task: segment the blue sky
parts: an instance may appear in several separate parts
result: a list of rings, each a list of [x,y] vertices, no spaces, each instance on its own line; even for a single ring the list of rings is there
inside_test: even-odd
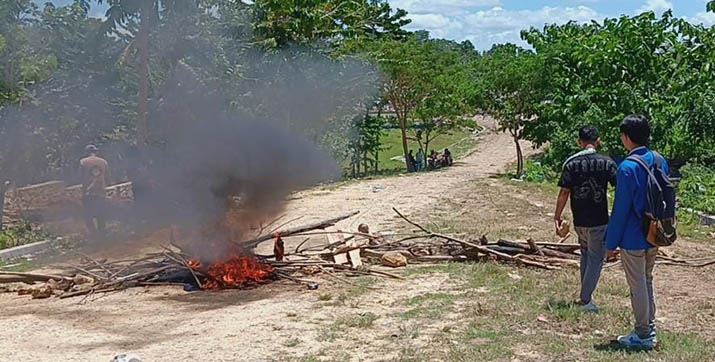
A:
[[[624,14],[632,15],[651,10],[659,13],[672,8],[676,16],[686,18],[691,21],[708,25],[715,25],[715,14],[705,12],[705,6],[708,0],[389,0],[392,7],[406,9],[413,22],[407,28],[411,30],[429,30],[433,37],[445,38],[459,41],[470,40],[477,48],[482,50],[490,48],[492,44],[508,42],[524,45],[520,39],[519,31],[533,26],[540,27],[548,23],[564,23],[570,20],[587,22],[593,19],[600,21],[607,17],[614,17]],[[105,9],[95,5],[91,11],[94,16],[101,16]],[[64,4],[72,2],[72,0],[52,0],[57,4]]]

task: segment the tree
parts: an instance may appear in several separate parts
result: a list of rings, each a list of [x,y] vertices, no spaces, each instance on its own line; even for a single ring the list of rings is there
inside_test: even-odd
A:
[[[366,108],[365,114],[361,117],[356,117],[356,122],[355,127],[357,130],[357,135],[351,145],[353,152],[351,176],[357,178],[360,174],[360,167],[362,166],[364,176],[372,172],[379,173],[379,154],[382,149],[381,138],[385,121],[381,116],[382,104],[377,103],[378,110],[376,115],[369,114],[373,109],[372,105]]]
[[[550,144],[550,150],[547,154],[547,161],[556,166],[575,151],[574,134],[579,127],[588,124],[594,125],[601,131],[604,150],[614,156],[622,156],[624,151],[620,143],[618,125],[625,116],[631,113],[642,113],[651,117],[653,146],[667,157],[685,160],[696,159],[715,161],[715,131],[711,125],[715,114],[714,70],[715,29],[691,24],[667,12],[658,18],[652,11],[635,16],[628,16],[582,25],[574,23],[547,26],[542,30],[533,29],[523,32],[522,36],[537,51],[542,77],[540,102],[534,102],[539,119],[527,125],[524,136],[539,145]]]
[[[0,86],[0,104],[17,100],[22,93],[25,85],[37,79],[30,74],[25,74],[23,65],[33,62],[34,55],[42,56],[38,54],[33,54],[33,50],[30,46],[27,31],[28,26],[34,23],[38,13],[38,7],[30,0],[8,0],[0,3],[0,45],[0,67],[2,79]]]
[[[266,48],[284,47],[290,44],[296,44],[314,47],[321,43],[327,44],[329,48],[335,49],[348,42],[380,39],[384,36],[391,37],[400,37],[407,34],[402,28],[410,22],[406,17],[407,13],[402,9],[393,10],[386,0],[360,0],[354,1],[332,0],[258,0],[253,3],[255,37]]]
[[[114,38],[94,37],[99,29],[100,21],[87,18],[87,10],[78,3],[60,7],[47,4],[42,10],[36,9],[31,12],[32,20],[18,24],[14,29],[20,53],[16,53],[14,78],[19,80],[14,91],[3,93],[8,94],[0,116],[0,174],[20,185],[29,182],[44,181],[50,178],[63,178],[76,168],[76,162],[85,142],[95,141],[115,127],[113,115],[107,111],[115,109],[106,106],[112,99],[108,96],[113,90],[110,80],[113,64],[109,59],[115,59],[120,50]]]
[[[424,161],[426,165],[430,144],[437,138],[455,128],[466,123],[465,116],[473,109],[468,101],[474,97],[473,93],[475,80],[472,65],[477,58],[477,54],[468,42],[460,44],[449,41],[432,39],[425,43],[426,56],[433,72],[424,82],[423,86],[429,90],[430,96],[425,98],[416,106],[413,116],[415,120],[412,132],[419,145],[424,151]]]
[[[520,145],[520,141],[523,137],[527,125],[537,119],[537,115],[535,106],[540,100],[539,72],[541,68],[539,60],[533,52],[525,50],[513,44],[495,46],[485,54],[477,64],[485,92],[481,106],[485,112],[496,118],[499,123],[499,130],[510,133],[515,143],[517,159],[517,178],[522,175],[524,168],[523,152]]]
[[[149,40],[152,29],[159,18],[159,8],[165,3],[176,5],[181,2],[184,6],[189,3],[181,1],[142,0],[96,0],[100,4],[107,3],[109,7],[106,13],[104,32],[116,32],[118,25],[126,32],[131,33],[134,38],[132,45],[136,48],[139,68],[138,73],[139,88],[138,93],[138,107],[136,125],[137,144],[146,145],[149,138],[148,129],[148,120],[150,77],[150,68],[149,64],[150,52],[150,45]],[[139,23],[138,30],[133,27],[137,19]]]

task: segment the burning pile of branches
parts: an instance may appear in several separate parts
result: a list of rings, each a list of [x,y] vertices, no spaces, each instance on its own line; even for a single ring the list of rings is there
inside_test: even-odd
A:
[[[276,279],[276,269],[254,257],[244,256],[234,256],[224,262],[220,262],[205,266],[198,260],[190,259],[188,255],[171,247],[166,247],[163,252],[151,254],[138,260],[125,260],[109,262],[105,260],[96,260],[84,254],[82,264],[69,266],[76,274],[48,275],[40,274],[3,272],[7,279],[0,279],[0,282],[6,281],[30,283],[45,282],[40,288],[20,289],[18,294],[30,294],[35,298],[44,298],[54,295],[65,298],[111,292],[139,286],[174,285],[184,286],[185,290],[247,288],[264,284]]]
[[[252,288],[280,279],[284,279],[305,285],[310,289],[318,288],[318,282],[310,278],[320,275],[348,284],[353,284],[347,277],[369,275],[402,279],[399,275],[363,264],[363,260],[389,267],[398,267],[416,263],[496,261],[549,270],[556,270],[566,267],[579,267],[579,244],[563,244],[568,236],[559,243],[537,243],[530,239],[523,242],[504,240],[490,242],[485,235],[478,240],[465,240],[431,231],[413,221],[394,209],[401,218],[417,229],[410,233],[390,236],[371,234],[367,225],[361,224],[356,233],[330,230],[337,222],[353,216],[358,212],[319,222],[280,231],[235,244],[229,257],[220,262],[206,262],[192,256],[172,241],[163,250],[140,259],[115,261],[99,260],[83,255],[81,264],[68,266],[73,270],[73,274],[51,275],[24,273],[0,272],[0,283],[21,282],[28,284],[43,283],[38,287],[18,290],[20,294],[29,294],[36,298],[45,298],[55,295],[61,298],[92,295],[122,290],[131,287],[163,285],[179,285],[188,291],[199,290],[234,289]],[[715,264],[715,259],[688,260],[659,255],[658,262],[662,264],[699,267]],[[266,241],[274,241],[273,255],[252,255],[236,251],[249,250]],[[290,237],[308,237],[292,250],[287,250],[282,239]],[[328,245],[305,246],[307,241],[317,235],[328,236]]]

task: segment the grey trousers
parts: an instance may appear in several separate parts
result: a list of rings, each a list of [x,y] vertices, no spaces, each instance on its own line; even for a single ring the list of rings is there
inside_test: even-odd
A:
[[[591,302],[592,295],[596,288],[599,281],[606,254],[605,237],[607,225],[595,227],[574,227],[579,239],[581,255],[580,271],[581,279],[581,287],[580,298],[582,302],[587,303]]]
[[[635,319],[635,331],[640,338],[648,338],[654,330],[655,326],[655,320],[656,308],[653,287],[653,271],[657,254],[657,248],[652,248],[647,250],[622,250],[621,257],[622,263],[625,271],[626,279],[630,289],[630,297]]]

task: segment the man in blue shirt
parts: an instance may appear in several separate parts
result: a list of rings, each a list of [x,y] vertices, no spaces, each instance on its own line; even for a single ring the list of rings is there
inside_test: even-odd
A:
[[[617,184],[613,209],[606,235],[606,246],[610,258],[619,254],[615,249],[620,249],[621,258],[630,290],[630,295],[635,321],[635,329],[631,334],[619,337],[618,342],[624,346],[648,349],[653,348],[657,342],[655,319],[656,308],[653,289],[653,270],[658,250],[647,242],[641,222],[645,212],[647,187],[646,183],[647,171],[633,161],[625,160],[620,164],[617,174]],[[650,140],[650,126],[647,117],[639,115],[632,115],[625,118],[620,127],[622,143],[629,152],[629,156],[640,157],[644,162],[652,167],[656,161],[656,156],[647,147]],[[667,163],[663,160],[662,166],[665,172],[669,172]]]

